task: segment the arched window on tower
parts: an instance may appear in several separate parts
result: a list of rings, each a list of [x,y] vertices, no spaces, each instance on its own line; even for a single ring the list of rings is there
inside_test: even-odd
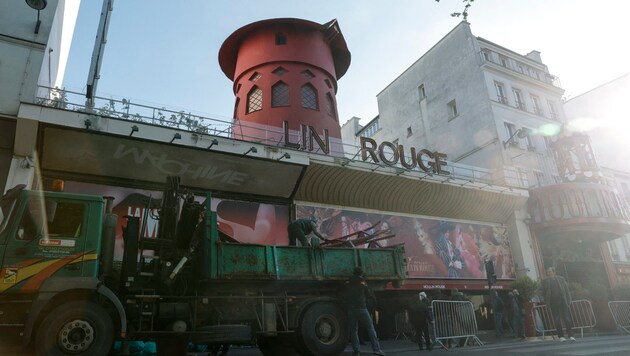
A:
[[[262,109],[262,102],[263,94],[262,89],[256,86],[254,86],[250,91],[248,94],[247,99],[248,97],[247,104],[247,112],[248,114]]]
[[[318,106],[317,93],[316,89],[310,84],[307,84],[301,87],[301,97],[302,107],[315,110],[318,110]]]
[[[285,83],[281,81],[272,86],[272,107],[276,107],[289,106],[289,86]]]
[[[331,94],[327,92],[326,97],[326,104],[327,114],[333,118],[333,119],[337,120],[335,113],[335,109],[334,100]]]

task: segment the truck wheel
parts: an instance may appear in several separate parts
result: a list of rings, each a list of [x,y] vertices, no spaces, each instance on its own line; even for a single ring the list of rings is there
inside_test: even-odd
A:
[[[333,303],[327,302],[321,302],[310,306],[303,315],[300,324],[299,336],[300,344],[305,352],[314,355],[337,355],[342,353],[348,342],[348,338],[345,314],[339,306]]]
[[[36,338],[36,355],[107,355],[112,347],[114,330],[113,321],[103,308],[94,302],[74,301],[60,306],[54,309],[44,319],[37,331]]]

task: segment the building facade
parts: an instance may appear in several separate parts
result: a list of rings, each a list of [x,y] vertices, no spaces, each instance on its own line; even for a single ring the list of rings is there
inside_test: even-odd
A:
[[[630,203],[630,164],[630,152],[627,148],[625,129],[628,127],[625,118],[626,102],[630,95],[630,74],[626,74],[564,102],[564,108],[568,121],[573,123],[573,128],[587,133],[591,138],[593,150],[605,179],[610,185],[615,187],[626,204]],[[612,260],[614,275],[618,283],[630,284],[630,235],[627,234],[619,238],[608,242],[608,247]]]
[[[562,98],[564,91],[556,78],[542,61],[540,53],[535,51],[522,55],[485,39],[473,35],[468,23],[462,22],[451,31],[377,95],[379,115],[356,132],[343,134],[359,142],[363,136],[379,141],[386,141],[407,147],[428,147],[448,154],[448,161],[486,169],[493,178],[507,186],[529,189],[529,203],[519,208],[505,221],[517,271],[531,271],[532,277],[544,277],[544,267],[555,266],[573,281],[587,284],[604,280],[607,288],[617,283],[604,242],[623,236],[630,229],[627,206],[615,188],[606,183],[593,155],[588,137],[573,135],[567,130],[567,119],[563,111]],[[351,121],[343,127],[347,132],[357,125]]]

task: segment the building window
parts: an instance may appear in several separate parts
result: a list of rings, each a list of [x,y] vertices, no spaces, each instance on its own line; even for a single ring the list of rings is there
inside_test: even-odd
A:
[[[540,105],[540,100],[537,96],[533,95],[531,95],[531,99],[533,107],[534,113],[541,116],[544,114]]]
[[[279,82],[272,86],[272,107],[276,107],[289,106],[289,86],[283,82]]]
[[[554,101],[548,100],[548,104],[550,112],[550,115],[552,119],[558,119],[558,115]]]
[[[491,61],[491,56],[490,52],[486,50],[482,50],[482,54],[485,61]]]
[[[524,136],[526,142],[527,148],[530,151],[535,151],[536,148],[535,143],[534,137],[532,136],[532,132],[530,129],[526,129],[525,128],[521,129],[523,130],[525,134],[525,138]]]
[[[407,137],[408,137],[412,136],[413,132],[411,127],[408,127],[407,130]]]
[[[253,82],[255,82],[261,78],[262,76],[263,75],[257,72],[255,72],[250,76],[249,80]]]
[[[630,201],[630,189],[627,183],[623,182],[621,184],[622,191],[624,196],[627,201]]]
[[[449,115],[449,119],[452,119],[458,116],[458,111],[455,98],[452,101],[447,104],[448,111]]]
[[[332,89],[332,85],[330,81],[331,80],[325,79],[325,83],[329,89]]]
[[[248,94],[247,111],[248,114],[262,109],[262,105],[263,91],[258,87],[254,86],[250,91]]]
[[[418,91],[420,100],[422,100],[426,98],[426,95],[425,88],[424,84],[422,84],[418,87]]]
[[[494,84],[497,97],[497,100],[501,103],[506,105],[508,104],[508,100],[506,94],[505,96],[505,91],[503,83],[497,82],[495,80]]]
[[[280,66],[281,67],[276,68],[272,73],[278,76],[282,76],[288,72],[286,69]]]
[[[516,133],[516,128],[515,124],[507,123],[508,122],[504,123],[505,128],[507,137],[506,138],[506,143],[512,145],[518,145],[518,141],[517,137],[514,137]],[[508,143],[507,140],[511,140]]]
[[[368,138],[372,136],[380,129],[380,125],[379,120],[374,120],[365,129],[361,132],[361,136],[366,137]]]
[[[503,56],[500,56],[500,63],[502,66],[507,68],[508,66],[508,61],[507,57]]]
[[[628,235],[621,237],[622,244],[624,248],[626,257],[626,261],[630,261],[630,236],[626,236]]]
[[[525,104],[523,100],[522,92],[518,89],[513,89],[513,91],[515,102],[515,107],[521,110],[526,110],[526,108]]]
[[[613,261],[619,261],[619,253],[616,239],[611,241],[609,241],[608,244],[610,249],[611,255]]]
[[[240,102],[240,98],[236,98],[234,109],[233,119],[234,117],[234,119],[238,118],[238,111]]]
[[[237,94],[240,90],[242,86],[242,85],[240,82],[237,86],[236,91]]]
[[[538,171],[534,171],[535,176],[537,185],[538,187],[542,187],[544,184],[544,176],[543,172]]]
[[[287,41],[286,34],[279,32],[280,33],[276,33],[275,40],[276,45],[286,45]]]
[[[316,110],[318,109],[317,92],[315,88],[311,84],[307,84],[301,87],[301,91],[302,103],[302,107],[305,108]]]
[[[327,114],[332,117],[336,120],[335,109],[334,101],[333,96],[329,93],[327,93],[326,96],[326,104]]]
[[[315,76],[311,71],[307,70],[306,70],[302,72],[302,74],[305,78],[310,79],[315,78]]]

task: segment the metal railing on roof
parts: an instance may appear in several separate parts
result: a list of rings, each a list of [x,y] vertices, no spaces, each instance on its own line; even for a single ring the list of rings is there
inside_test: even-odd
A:
[[[253,142],[273,146],[285,146],[284,131],[280,128],[241,122],[236,119],[219,119],[185,110],[177,110],[137,103],[125,98],[118,99],[93,96],[94,107],[87,107],[85,103],[85,94],[57,88],[39,86],[35,104],[60,109],[87,113],[100,116],[148,124],[196,133],[204,135],[224,137],[232,139]],[[503,172],[497,174],[492,170],[449,162],[441,169],[448,172],[449,178],[490,185],[527,189],[527,182],[520,180],[511,180],[500,178],[506,176],[520,176],[524,174],[522,169],[516,169],[512,167],[504,167]],[[339,139],[331,138],[331,152],[327,155],[341,158],[349,162],[362,161],[359,157],[361,150],[359,146],[344,143]],[[302,148],[302,135],[296,132],[290,132],[289,142],[298,143]],[[410,170],[399,164],[392,168],[399,170],[401,174]],[[326,155],[317,146],[309,154]],[[374,163],[374,171],[385,166]],[[405,162],[412,162],[411,157],[405,157]]]

